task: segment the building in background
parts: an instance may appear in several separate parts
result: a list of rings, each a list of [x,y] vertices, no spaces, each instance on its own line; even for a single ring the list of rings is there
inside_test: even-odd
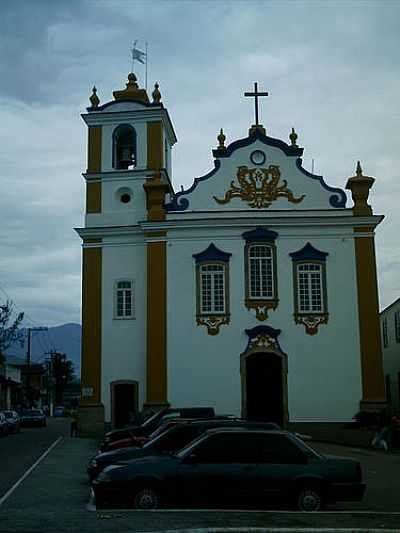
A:
[[[88,166],[84,177],[86,184],[86,206],[85,227],[76,229],[83,241],[82,302],[82,387],[79,422],[81,435],[101,433],[106,422],[118,427],[127,423],[132,413],[143,408],[156,409],[169,404],[173,406],[214,406],[217,412],[273,421],[286,425],[288,421],[350,421],[358,409],[377,411],[385,405],[385,398],[375,257],[374,231],[384,217],[374,214],[367,197],[375,179],[364,175],[360,163],[345,187],[351,191],[354,206],[348,208],[345,190],[329,186],[321,176],[312,174],[302,167],[303,148],[298,147],[296,131],[290,130],[289,143],[270,137],[258,117],[258,91],[255,85],[255,121],[243,138],[226,145],[223,130],[218,134],[212,169],[186,189],[175,193],[172,183],[172,149],[178,139],[156,83],[151,102],[145,89],[139,88],[135,74],[129,74],[126,90],[114,91],[114,99],[101,105],[94,88],[89,109],[82,117],[88,127]],[[187,174],[193,173],[187,160]]]
[[[19,358],[12,356],[7,356],[6,360],[0,367],[0,409],[14,409],[22,405],[23,393],[21,370],[21,364],[23,365],[24,361]]]
[[[382,341],[385,381],[386,397],[388,403],[396,412],[400,412],[400,298],[398,298],[380,313],[380,319],[382,335]]]

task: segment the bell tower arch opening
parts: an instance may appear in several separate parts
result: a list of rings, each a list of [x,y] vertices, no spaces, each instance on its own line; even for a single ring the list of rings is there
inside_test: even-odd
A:
[[[131,125],[125,124],[121,124],[113,131],[113,168],[117,170],[127,170],[136,166],[137,162],[137,137],[135,129]]]

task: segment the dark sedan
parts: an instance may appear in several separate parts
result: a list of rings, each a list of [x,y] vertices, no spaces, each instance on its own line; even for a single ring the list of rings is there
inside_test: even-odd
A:
[[[294,504],[300,511],[319,511],[327,501],[361,501],[365,490],[360,464],[355,460],[319,454],[292,434],[281,431],[265,431],[240,428],[210,430],[174,455],[152,455],[106,467],[92,483],[97,506],[117,504],[127,504],[138,509],[153,509],[163,505],[247,505],[269,507],[274,501],[285,501]]]
[[[12,410],[5,410],[1,412],[5,415],[6,420],[9,427],[9,433],[19,433],[20,431],[20,418],[17,412]]]
[[[241,419],[218,419],[196,420],[177,420],[169,422],[161,427],[152,434],[150,440],[143,445],[143,447],[137,446],[127,447],[98,454],[90,460],[87,471],[90,480],[92,480],[106,467],[119,461],[127,461],[141,457],[162,453],[176,452],[194,440],[204,432],[213,428],[226,427],[239,427],[258,428],[268,430],[272,430],[281,429],[275,423],[252,422]]]
[[[153,414],[140,425],[131,426],[110,431],[105,434],[104,440],[100,447],[101,451],[106,451],[109,444],[114,441],[127,438],[147,436],[157,429],[164,421],[164,417],[187,418],[211,418],[215,416],[214,408],[210,407],[195,407],[193,408],[165,408]]]
[[[47,425],[46,416],[41,409],[31,409],[22,411],[21,416],[21,426],[41,426],[43,427]]]

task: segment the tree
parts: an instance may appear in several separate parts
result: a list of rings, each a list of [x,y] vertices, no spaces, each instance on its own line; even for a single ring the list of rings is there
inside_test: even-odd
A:
[[[73,381],[74,377],[74,373],[73,362],[67,359],[65,354],[56,352],[51,354],[51,371],[52,377],[54,381],[55,393],[55,401],[57,405],[62,404],[63,400],[64,390],[66,385]]]
[[[24,337],[23,332],[19,331],[19,329],[24,317],[24,312],[19,313],[13,321],[14,307],[11,301],[7,301],[6,303],[0,306],[0,365],[5,361],[5,352],[13,342],[18,342],[23,343]]]

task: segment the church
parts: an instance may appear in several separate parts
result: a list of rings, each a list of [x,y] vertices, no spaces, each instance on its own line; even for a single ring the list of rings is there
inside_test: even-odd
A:
[[[150,95],[138,84],[136,76],[130,72],[125,89],[114,91],[112,100],[102,104],[94,87],[89,106],[82,117],[88,128],[88,161],[84,179],[86,183],[85,227],[76,229],[83,243],[82,282],[82,384],[79,417],[80,435],[102,434],[105,423],[117,428],[127,424],[132,414],[143,409],[158,409],[168,405],[175,407],[213,406],[217,413],[274,421],[285,427],[288,422],[349,422],[358,410],[380,410],[385,404],[385,393],[379,319],[374,233],[383,216],[374,214],[368,198],[375,179],[364,175],[359,161],[354,175],[343,183],[353,196],[350,207],[345,190],[331,186],[321,177],[302,168],[302,150],[293,127],[286,141],[270,137],[258,117],[258,98],[264,95],[254,83],[254,92],[244,93],[255,98],[255,120],[241,138],[227,145],[223,129],[217,135],[210,172],[194,179],[189,189],[173,190],[172,151],[177,139],[169,113],[163,103],[158,83]]]

